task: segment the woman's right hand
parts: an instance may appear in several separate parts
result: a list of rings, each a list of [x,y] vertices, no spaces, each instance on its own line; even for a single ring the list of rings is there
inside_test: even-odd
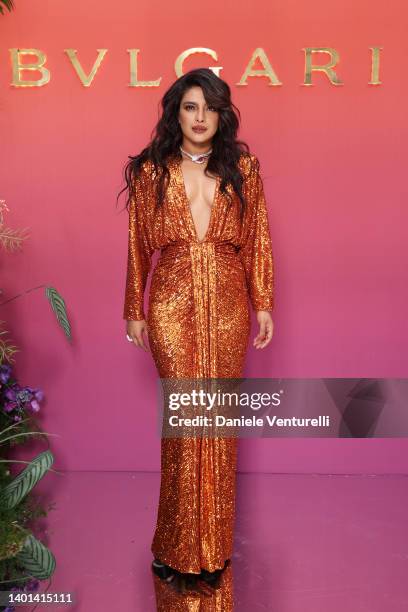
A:
[[[144,320],[133,321],[128,319],[126,328],[127,334],[132,340],[135,346],[143,349],[148,352],[149,349],[145,342],[144,333],[148,338],[148,329],[147,322]]]

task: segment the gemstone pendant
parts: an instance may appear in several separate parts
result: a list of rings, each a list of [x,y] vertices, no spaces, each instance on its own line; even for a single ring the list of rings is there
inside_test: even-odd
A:
[[[186,155],[190,158],[190,160],[196,163],[204,163],[207,158],[208,158],[212,151],[212,149],[206,153],[204,154],[191,154],[185,151],[180,146],[180,150]]]
[[[204,163],[204,162],[206,158],[202,155],[193,155],[192,157],[192,161],[198,163]]]

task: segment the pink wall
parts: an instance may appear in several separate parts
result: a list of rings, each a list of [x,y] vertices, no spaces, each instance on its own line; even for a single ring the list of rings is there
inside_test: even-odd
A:
[[[407,86],[402,64],[408,9],[402,0],[379,2],[343,0],[337,3],[280,1],[187,3],[183,2],[93,2],[63,3],[16,0],[17,10],[0,17],[0,128],[1,139],[0,194],[11,210],[6,221],[14,227],[30,227],[31,236],[22,253],[2,256],[1,273],[2,300],[43,283],[55,286],[66,299],[75,342],[68,346],[41,291],[35,291],[2,307],[0,311],[21,351],[16,363],[20,382],[43,388],[48,399],[43,405],[42,429],[60,436],[51,440],[59,469],[158,470],[160,441],[156,435],[156,372],[149,356],[132,348],[125,339],[122,316],[127,248],[127,215],[114,208],[124,160],[145,146],[156,119],[159,99],[175,77],[174,60],[185,49],[201,46],[216,50],[218,61],[199,54],[186,61],[184,71],[201,66],[224,66],[220,74],[229,82],[243,119],[241,135],[260,159],[272,226],[277,281],[274,340],[265,352],[248,351],[247,375],[263,377],[407,377],[407,274]],[[407,440],[270,439],[241,442],[240,470],[315,472],[406,472],[408,465]],[[12,88],[9,48],[38,48],[45,52],[52,79],[45,87]],[[314,73],[312,87],[303,86],[304,47],[335,47],[341,56],[337,72],[344,85],[335,87],[322,73]],[[247,87],[236,86],[255,48],[263,47],[282,85],[270,87],[266,78],[249,78]],[[109,49],[90,88],[82,86],[63,49],[75,47],[87,73],[101,48]],[[139,48],[139,79],[162,79],[159,88],[129,88],[128,48]],[[380,86],[371,85],[370,48],[381,45]],[[328,56],[314,57],[315,63],[324,63]]]

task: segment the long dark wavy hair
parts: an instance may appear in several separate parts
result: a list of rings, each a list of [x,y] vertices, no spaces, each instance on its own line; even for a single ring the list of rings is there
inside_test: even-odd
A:
[[[118,193],[117,200],[123,191],[128,190],[126,209],[128,209],[130,200],[134,195],[133,179],[139,175],[143,164],[147,160],[152,160],[155,170],[155,175],[158,179],[155,186],[156,206],[162,206],[168,182],[169,171],[165,161],[171,156],[182,157],[179,147],[182,143],[183,135],[178,119],[181,101],[185,92],[193,86],[201,87],[207,104],[215,108],[219,115],[218,128],[212,139],[212,150],[204,173],[221,176],[220,189],[232,201],[225,187],[230,184],[241,202],[241,220],[247,205],[242,190],[243,177],[238,166],[238,160],[243,153],[249,155],[249,146],[236,138],[240,123],[240,114],[238,108],[232,103],[230,86],[209,68],[198,68],[190,71],[175,81],[164,94],[160,104],[162,108],[161,116],[151,135],[151,141],[138,155],[130,156],[123,170],[126,186]]]

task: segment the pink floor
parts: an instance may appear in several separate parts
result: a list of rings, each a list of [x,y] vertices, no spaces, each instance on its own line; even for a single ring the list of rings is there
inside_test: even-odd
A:
[[[239,474],[235,549],[231,568],[225,576],[217,601],[232,588],[236,611],[313,612],[407,612],[408,605],[408,477],[402,475],[376,476]],[[150,572],[150,544],[153,532],[159,488],[159,474],[122,472],[71,472],[58,475],[50,473],[35,489],[44,493],[43,500],[55,502],[56,506],[43,521],[47,529],[47,543],[57,558],[57,568],[48,592],[73,592],[77,603],[73,605],[54,605],[51,609],[80,612],[126,612],[223,610],[222,604],[194,600],[166,603],[166,592]],[[51,608],[40,605],[37,610]]]

